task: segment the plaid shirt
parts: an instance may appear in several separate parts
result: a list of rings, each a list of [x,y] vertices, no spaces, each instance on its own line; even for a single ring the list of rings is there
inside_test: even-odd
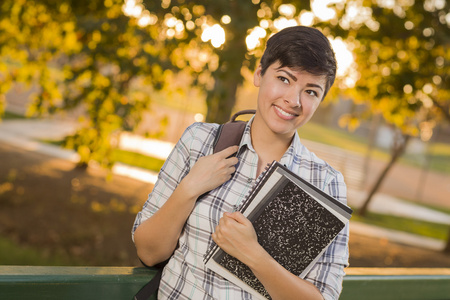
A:
[[[164,269],[157,299],[252,299],[251,295],[203,266],[203,258],[207,251],[213,244],[211,236],[223,213],[238,208],[255,183],[256,179],[258,157],[251,144],[250,129],[251,120],[245,129],[238,153],[239,162],[236,166],[236,171],[232,179],[198,199],[194,208],[186,223],[179,240],[179,246]],[[193,166],[199,157],[212,154],[212,145],[218,129],[218,124],[195,123],[188,127],[172,151],[161,170],[157,181],[142,210],[137,215],[132,232],[145,220],[149,218],[163,205],[180,182]],[[292,171],[341,202],[346,203],[346,187],[342,175],[325,162],[317,157],[302,145],[296,132],[290,146],[280,161]],[[305,278],[318,287],[325,299],[337,299],[341,291],[344,269],[348,264],[348,224],[339,234],[316,264]]]

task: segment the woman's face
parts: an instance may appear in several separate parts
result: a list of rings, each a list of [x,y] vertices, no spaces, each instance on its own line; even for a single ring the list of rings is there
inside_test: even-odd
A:
[[[264,75],[261,74],[261,66],[258,67],[254,75],[254,85],[259,88],[257,107],[257,112],[255,117],[255,121],[260,116],[261,120],[274,134],[291,138],[296,130],[310,120],[320,103],[324,95],[326,83],[326,77],[313,75],[305,71],[300,71],[286,67],[281,68],[279,63],[277,62],[268,67]]]

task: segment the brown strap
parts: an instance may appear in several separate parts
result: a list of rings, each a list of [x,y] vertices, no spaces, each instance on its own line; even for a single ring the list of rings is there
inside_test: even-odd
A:
[[[237,121],[236,118],[241,115],[248,114],[253,114],[257,111],[253,110],[245,110],[237,112],[233,115],[230,121],[224,124],[220,125],[217,133],[215,139],[213,146],[213,154],[221,151],[228,147],[235,145],[239,145],[244,131],[247,123],[246,121]]]
[[[246,110],[243,110],[236,113],[232,116],[230,121],[228,122],[235,122],[237,117],[241,115],[250,114],[255,114],[256,112],[256,110],[250,109]]]

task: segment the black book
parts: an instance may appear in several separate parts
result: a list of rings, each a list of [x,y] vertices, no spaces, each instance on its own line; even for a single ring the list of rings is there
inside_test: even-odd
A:
[[[268,168],[247,197],[240,210],[252,223],[258,237],[258,241],[263,247],[275,260],[292,273],[300,277],[304,278],[337,235],[344,227],[351,217],[352,209],[328,195],[290,171],[275,160]],[[232,282],[253,295],[257,299],[270,299],[269,295],[263,286],[247,266],[215,245],[207,253],[204,260],[206,267]]]

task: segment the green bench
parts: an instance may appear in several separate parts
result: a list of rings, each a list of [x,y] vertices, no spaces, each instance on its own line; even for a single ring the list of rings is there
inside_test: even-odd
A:
[[[132,299],[135,293],[155,275],[156,271],[152,269],[124,267],[56,267],[22,266],[0,266],[0,299],[10,300],[43,299],[85,300],[92,299]],[[360,299],[364,300],[379,299],[385,300],[416,299],[420,300],[435,299],[450,299],[450,269],[417,269],[373,268],[347,268],[347,275],[344,280],[344,288],[340,299],[345,300]]]
[[[438,300],[450,299],[450,268],[348,268],[346,271],[347,275],[344,279],[343,286],[343,290],[340,299],[345,300],[361,299],[362,300],[399,300],[403,299],[414,300]]]

